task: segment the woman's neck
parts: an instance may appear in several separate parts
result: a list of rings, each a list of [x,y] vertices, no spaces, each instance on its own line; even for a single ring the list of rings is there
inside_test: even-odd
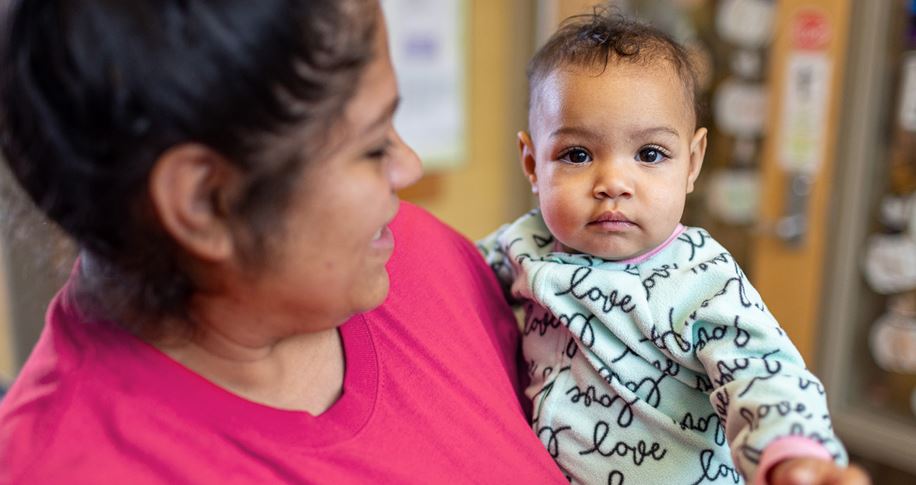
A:
[[[245,325],[209,324],[205,320],[198,320],[194,337],[187,339],[160,339],[152,343],[171,358],[226,390],[254,402],[281,409],[304,411],[316,416],[327,410],[339,397],[342,391],[344,372],[344,356],[342,344],[337,327],[319,331],[271,338],[252,338],[251,329],[259,327],[257,322]]]

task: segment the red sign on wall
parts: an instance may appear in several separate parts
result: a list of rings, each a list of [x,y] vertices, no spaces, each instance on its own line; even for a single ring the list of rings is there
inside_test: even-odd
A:
[[[799,50],[825,50],[830,41],[832,32],[830,26],[829,19],[823,11],[816,9],[810,8],[799,10],[795,15],[792,24],[792,44],[794,49]]]

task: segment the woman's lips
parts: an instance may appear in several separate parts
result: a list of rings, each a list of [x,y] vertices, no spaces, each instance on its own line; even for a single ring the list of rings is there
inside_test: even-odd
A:
[[[385,224],[374,233],[372,238],[370,241],[370,247],[374,249],[378,249],[387,251],[393,249],[394,245],[394,237],[392,232],[389,227],[389,224],[393,221],[398,211],[395,209]]]
[[[384,249],[388,248],[393,247],[394,240],[393,235],[387,224],[381,228],[375,233],[371,242],[371,246],[374,248]]]

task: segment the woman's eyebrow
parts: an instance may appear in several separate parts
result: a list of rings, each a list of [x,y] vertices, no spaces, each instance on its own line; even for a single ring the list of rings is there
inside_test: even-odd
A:
[[[383,125],[389,121],[397,110],[401,101],[401,97],[397,95],[389,104],[384,111],[379,114],[374,121],[367,125],[363,132],[368,133],[376,130],[380,125]]]

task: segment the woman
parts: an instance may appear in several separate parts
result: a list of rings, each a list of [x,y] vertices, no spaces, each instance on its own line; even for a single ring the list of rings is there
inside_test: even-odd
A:
[[[0,60],[0,141],[13,174],[41,210],[72,236],[82,249],[70,279],[50,306],[43,335],[0,409],[0,483],[151,483],[394,482],[543,483],[564,479],[528,426],[518,399],[517,334],[511,312],[499,301],[497,284],[471,244],[418,208],[399,203],[394,192],[420,177],[419,161],[391,126],[398,96],[379,7],[375,0],[282,0],[81,2],[18,0],[6,11]]]

